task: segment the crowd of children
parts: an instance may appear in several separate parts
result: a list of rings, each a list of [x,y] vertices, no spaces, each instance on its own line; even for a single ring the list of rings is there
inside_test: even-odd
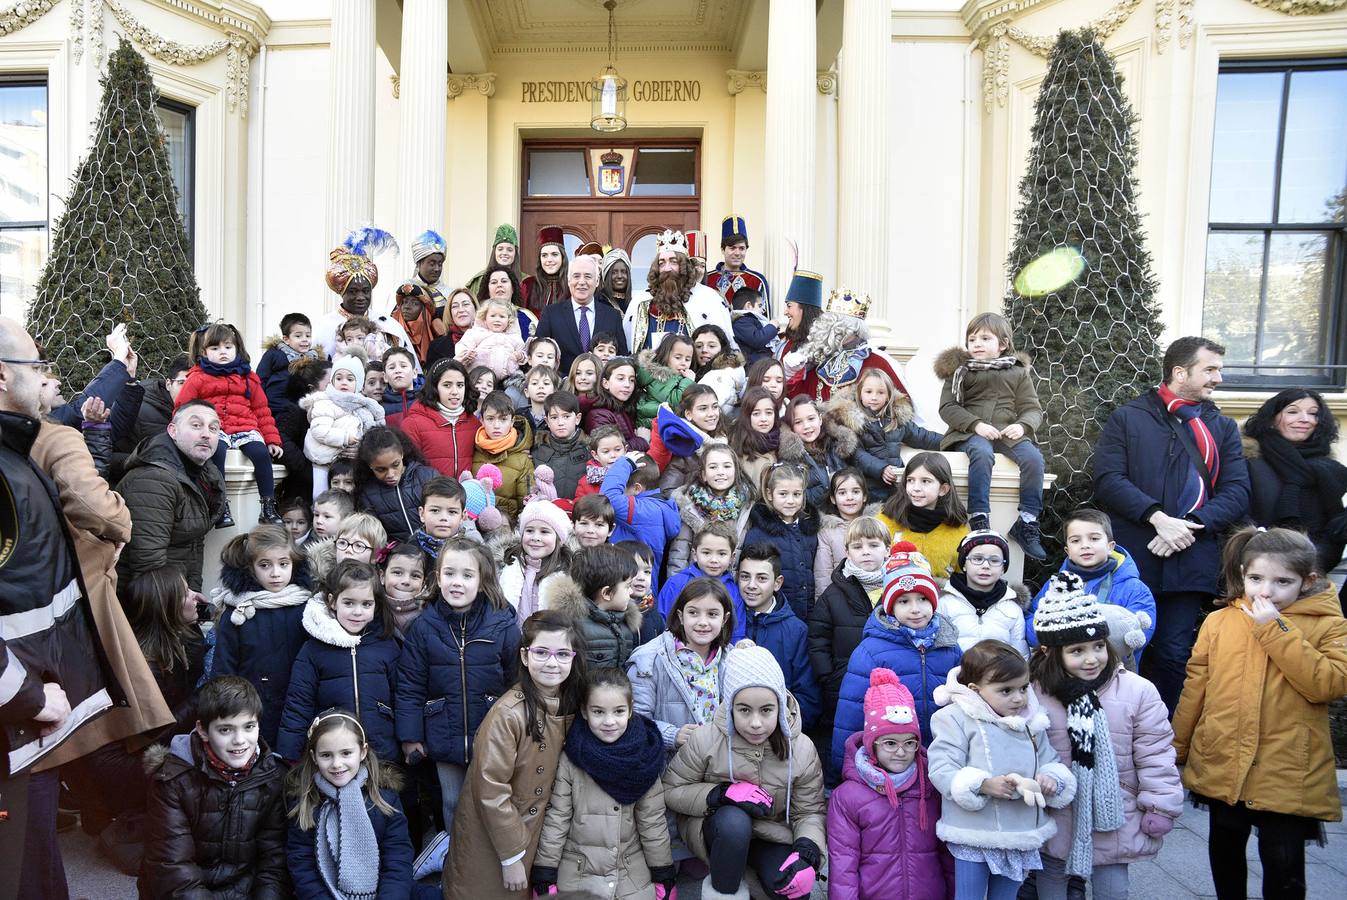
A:
[[[346,318],[321,379],[302,375],[325,356],[306,317],[289,313],[254,375],[237,329],[213,324],[191,336],[191,365],[177,403],[205,398],[222,416],[220,451],[239,449],[254,466],[262,507],[259,524],[227,543],[209,605],[198,608],[176,571],[151,571],[122,586],[130,618],[180,721],[143,755],[149,784],[139,885],[145,895],[492,898],[575,890],[625,898],[672,898],[680,867],[702,879],[702,898],[806,897],[825,880],[830,898],[1013,898],[1028,878],[1043,900],[1066,897],[1072,878],[1089,880],[1095,900],[1128,896],[1128,864],[1153,857],[1182,809],[1184,784],[1210,809],[1213,870],[1220,896],[1242,896],[1244,844],[1255,827],[1268,877],[1304,888],[1304,844],[1339,814],[1324,704],[1347,693],[1347,624],[1303,534],[1245,531],[1227,542],[1227,605],[1203,624],[1172,730],[1156,689],[1134,671],[1158,611],[1105,513],[1081,508],[1064,522],[1065,561],[1035,598],[1009,577],[1012,543],[1041,560],[1042,456],[1034,442],[1043,414],[1006,320],[987,313],[969,323],[965,345],[940,356],[942,436],[919,425],[911,401],[885,372],[870,368],[828,399],[789,395],[777,334],[754,291],[734,293],[734,341],[715,325],[669,336],[638,359],[617,356],[614,336],[597,334],[562,374],[556,341],[523,335],[512,303],[453,292],[441,315],[421,281],[400,290],[394,315],[412,344],[386,347],[386,333],[364,316]],[[304,412],[313,491],[276,497],[270,462],[281,452],[274,418],[290,403]],[[1005,536],[990,529],[990,472],[995,451],[1020,464],[1019,517]],[[961,496],[943,449],[969,455],[969,484]]]

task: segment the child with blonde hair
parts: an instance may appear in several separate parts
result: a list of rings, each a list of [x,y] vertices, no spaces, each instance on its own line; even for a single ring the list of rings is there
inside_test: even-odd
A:
[[[854,393],[864,417],[864,424],[858,436],[859,444],[852,460],[865,473],[870,491],[877,496],[893,489],[900,479],[904,463],[900,450],[903,445],[927,451],[940,449],[942,436],[915,423],[911,399],[899,389],[885,371],[875,368],[863,369],[855,384]]]
[[[485,366],[502,379],[518,373],[521,365],[525,360],[524,343],[517,331],[511,331],[510,324],[515,321],[510,302],[499,299],[488,299],[481,304],[476,315],[476,323],[466,331],[455,348],[455,357],[466,366]]]

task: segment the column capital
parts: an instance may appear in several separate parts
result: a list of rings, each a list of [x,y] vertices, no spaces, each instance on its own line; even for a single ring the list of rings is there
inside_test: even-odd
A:
[[[448,99],[454,99],[462,95],[465,91],[476,90],[483,96],[489,98],[494,96],[496,73],[450,73],[447,80],[447,95]]]
[[[827,95],[836,95],[838,88],[838,73],[834,70],[818,71],[816,81],[818,90],[820,94]]]
[[[746,70],[728,69],[726,73],[728,78],[727,92],[732,96],[738,95],[750,87],[758,87],[765,93],[767,89],[767,72]]]

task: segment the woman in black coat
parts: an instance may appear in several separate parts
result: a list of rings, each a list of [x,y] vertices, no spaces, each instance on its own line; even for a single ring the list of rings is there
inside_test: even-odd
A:
[[[1292,388],[1282,391],[1270,399],[1244,423],[1244,449],[1251,481],[1251,511],[1255,524],[1265,527],[1290,527],[1305,531],[1317,547],[1321,570],[1325,575],[1340,563],[1347,540],[1347,517],[1342,498],[1347,489],[1347,467],[1333,458],[1333,446],[1338,436],[1337,421],[1318,392],[1307,389]]]

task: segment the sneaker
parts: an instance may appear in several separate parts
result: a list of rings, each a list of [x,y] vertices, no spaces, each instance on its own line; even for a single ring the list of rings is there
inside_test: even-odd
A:
[[[223,503],[220,515],[214,527],[217,529],[233,528],[236,523],[232,516],[229,501],[225,500]]]
[[[1041,532],[1039,522],[1035,520],[1026,520],[1019,518],[1009,531],[1008,537],[1016,542],[1023,550],[1026,556],[1040,562],[1047,560],[1047,554],[1041,543]]]
[[[979,512],[970,514],[968,523],[970,531],[981,531],[990,530],[990,525],[989,514],[984,512]]]
[[[413,867],[413,876],[416,881],[442,872],[450,840],[449,834],[445,831],[439,831],[429,842],[419,855],[415,859]]]

